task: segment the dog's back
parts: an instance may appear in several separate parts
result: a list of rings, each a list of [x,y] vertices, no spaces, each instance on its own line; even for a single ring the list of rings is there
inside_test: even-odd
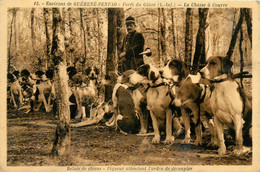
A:
[[[122,115],[122,119],[121,120],[117,120],[117,124],[120,129],[125,132],[133,134],[138,133],[140,125],[140,123],[137,115],[134,108],[134,104],[130,90],[127,89],[121,86],[117,89],[116,93],[118,109],[119,109],[119,115]]]

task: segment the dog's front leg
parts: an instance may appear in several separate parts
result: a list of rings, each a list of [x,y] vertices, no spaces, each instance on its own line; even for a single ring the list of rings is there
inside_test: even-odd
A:
[[[49,106],[48,105],[46,101],[44,93],[41,91],[40,94],[40,96],[43,102],[46,112],[50,112]]]
[[[51,104],[51,99],[52,93],[50,93],[48,97],[48,100],[47,105],[50,110],[52,110],[51,107],[52,109]]]
[[[117,122],[117,117],[119,113],[118,111],[118,107],[114,107],[114,115],[111,117],[114,119],[112,119],[114,122],[115,129],[117,132],[118,127]]]
[[[210,139],[211,137],[209,144],[208,142],[207,146],[216,147],[218,145],[217,134],[216,128],[214,123],[213,119],[208,120],[207,118],[207,123],[209,127],[209,131],[211,136]]]
[[[34,101],[35,102],[33,107],[33,111],[39,111],[42,105],[43,100],[42,100],[42,96],[40,95],[38,96],[38,100],[36,99]],[[37,103],[36,102],[37,102]],[[36,104],[35,104],[36,103]]]
[[[76,92],[75,90],[74,94],[76,101],[78,113],[76,117],[75,118],[79,119],[81,117],[82,113],[82,107],[80,103],[79,96]]]
[[[172,124],[173,120],[172,120],[173,118],[172,111],[169,107],[169,109],[167,109],[166,114],[166,138],[164,142],[166,144],[171,144],[173,143],[175,139],[172,133]]]
[[[13,103],[15,109],[16,107],[17,109],[17,106],[14,96],[13,92],[11,90],[11,99]]]
[[[209,127],[209,129],[211,136],[211,141],[206,145],[212,147],[216,147],[218,145],[217,140],[216,130],[213,119],[208,120],[206,117],[206,121]]]
[[[217,114],[217,112],[215,116],[214,114],[214,120],[216,127],[217,134],[218,140],[218,147],[219,145],[218,153],[219,155],[223,155],[226,154],[226,147],[224,141],[224,131],[222,122],[218,119]]]
[[[23,103],[23,97],[21,87],[19,90],[19,107],[22,107]]]
[[[136,108],[137,111],[139,115],[140,119],[141,128],[139,132],[139,134],[145,134],[147,133],[148,117],[148,111],[145,109]]]
[[[82,107],[82,102],[80,98],[79,97],[78,104],[78,108],[79,106],[78,113],[79,111],[78,117],[81,118],[79,117],[84,118],[83,114],[83,110],[84,110],[86,109]],[[86,117],[86,116],[85,115],[85,117]]]
[[[196,103],[188,103],[191,105],[189,106],[193,113],[193,117],[194,115],[193,119],[192,119],[195,125],[195,129],[196,139],[194,144],[197,145],[202,145],[202,129],[200,117],[200,111],[199,107],[200,108],[198,104]]]
[[[159,125],[156,117],[155,116],[153,111],[151,110],[150,109],[150,113],[152,121],[154,132],[155,137],[152,139],[152,143],[154,143],[158,144],[160,141],[160,136]]]
[[[202,126],[200,121],[196,124],[194,125],[196,125],[195,129],[196,139],[194,144],[197,145],[202,145]]]
[[[236,147],[234,151],[235,154],[239,155],[243,153],[243,140],[242,131],[243,125],[242,114],[235,114],[234,117],[234,127],[236,135]]]
[[[190,118],[188,113],[186,109],[184,108],[186,107],[181,107],[181,113],[183,118],[185,131],[185,137],[183,141],[183,143],[187,144],[190,143],[191,138],[190,135],[191,134],[190,127]]]

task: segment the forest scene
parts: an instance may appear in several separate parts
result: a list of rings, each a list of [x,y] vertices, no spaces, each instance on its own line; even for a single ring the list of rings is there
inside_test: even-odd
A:
[[[144,36],[144,52],[148,47],[151,51],[151,55],[143,56],[144,64],[151,64],[161,70],[171,59],[177,59],[186,63],[189,67],[192,74],[196,74],[207,64],[207,60],[212,56],[225,56],[233,62],[232,73],[239,77],[235,79],[244,92],[247,99],[252,103],[252,10],[247,8],[96,8],[9,8],[7,22],[7,48],[8,73],[15,75],[15,70],[22,74],[25,69],[34,74],[41,71],[47,75],[49,68],[53,71],[51,82],[54,93],[46,98],[41,96],[41,87],[35,86],[28,88],[21,87],[24,100],[19,100],[20,96],[12,99],[11,88],[12,83],[8,80],[7,87],[7,166],[44,166],[48,165],[63,166],[147,165],[252,165],[252,144],[246,145],[250,150],[246,153],[238,156],[233,154],[235,147],[234,137],[225,129],[225,140],[228,152],[222,156],[218,155],[218,148],[206,146],[210,140],[210,132],[207,126],[202,135],[203,141],[202,145],[194,144],[195,134],[191,138],[191,143],[183,143],[184,134],[180,134],[175,140],[173,144],[152,144],[152,135],[138,136],[134,134],[125,134],[106,124],[114,110],[103,110],[106,107],[113,108],[111,104],[113,86],[104,84],[107,78],[111,78],[110,72],[122,75],[122,61],[119,56],[122,51],[123,41],[127,34],[126,18],[131,16],[135,19],[136,30]],[[87,126],[71,127],[83,121],[85,106],[82,110],[77,107],[77,114],[82,113],[82,118],[78,119],[72,113],[71,104],[70,76],[67,67],[74,67],[81,75],[77,82],[83,83],[87,67],[95,67],[97,71],[95,101],[87,99],[86,107],[94,104],[87,113],[87,119],[94,113],[98,119],[99,110],[102,108],[103,117]],[[35,108],[31,108],[31,102],[37,99],[45,99]],[[19,103],[16,107],[13,100]],[[31,89],[28,94],[27,90]],[[109,115],[105,114],[109,111]]]

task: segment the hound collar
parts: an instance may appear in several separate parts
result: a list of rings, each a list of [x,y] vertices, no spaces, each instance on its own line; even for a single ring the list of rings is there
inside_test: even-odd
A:
[[[162,86],[168,86],[168,83],[164,82],[157,84],[150,85],[149,83],[150,88],[156,88]]]
[[[138,83],[138,84],[132,86],[128,86],[128,89],[132,91],[132,92],[137,89],[141,87],[143,88],[147,87],[142,83]]]
[[[229,79],[228,75],[227,74],[223,74],[221,75],[216,77],[209,81],[212,83],[218,83],[223,82]]]
[[[30,76],[30,80],[31,79],[35,81],[37,81],[37,79],[33,78],[30,74],[29,78]]]
[[[172,86],[176,85],[171,82],[161,82],[161,83],[154,85],[152,85],[148,84],[148,86],[145,91],[146,92],[147,92],[149,88],[156,88],[162,86],[168,86],[168,91],[166,95],[167,96],[168,95],[172,96],[170,97],[173,98],[173,96],[171,92],[172,87],[174,87]]]

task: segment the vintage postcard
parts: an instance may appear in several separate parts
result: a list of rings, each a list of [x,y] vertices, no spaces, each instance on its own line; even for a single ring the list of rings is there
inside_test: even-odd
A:
[[[259,73],[260,57],[259,46],[260,40],[259,27],[260,5],[259,1],[161,1],[84,0],[80,1],[74,0],[0,0],[1,80],[0,150],[0,171],[134,171],[241,171],[260,171],[260,131]]]

